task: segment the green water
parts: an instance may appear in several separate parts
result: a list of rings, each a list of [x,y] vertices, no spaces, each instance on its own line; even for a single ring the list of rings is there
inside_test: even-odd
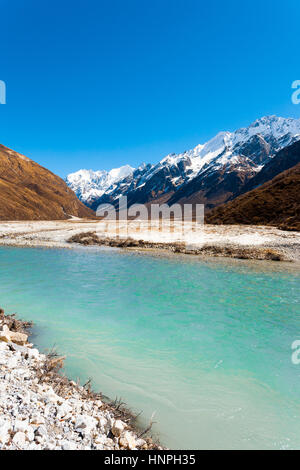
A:
[[[299,283],[299,270],[291,266],[272,263],[257,263],[226,261],[200,261],[194,258],[182,257],[171,258],[107,250],[85,249],[72,250],[0,248],[0,305],[8,312],[16,311],[23,318],[35,321],[34,341],[40,349],[55,346],[60,352],[67,355],[66,369],[69,376],[80,377],[82,383],[92,376],[94,388],[113,398],[120,397],[135,411],[143,411],[141,418],[142,424],[147,423],[152,412],[156,412],[153,430],[164,444],[172,448],[234,448],[300,448],[300,367],[291,363],[291,342],[300,338]]]

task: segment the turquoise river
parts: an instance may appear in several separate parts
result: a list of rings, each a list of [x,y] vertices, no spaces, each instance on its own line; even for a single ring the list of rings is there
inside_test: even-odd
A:
[[[0,305],[9,313],[16,312],[20,318],[31,320],[35,323],[32,340],[41,350],[54,347],[66,357],[66,371],[69,377],[80,378],[82,384],[91,376],[95,389],[112,398],[119,397],[135,412],[142,412],[139,423],[145,427],[155,411],[153,432],[165,446],[175,449],[300,449],[300,365],[294,365],[291,360],[293,340],[300,339],[300,270],[294,264],[224,260],[201,260],[187,256],[170,256],[94,248],[56,249],[0,247]]]

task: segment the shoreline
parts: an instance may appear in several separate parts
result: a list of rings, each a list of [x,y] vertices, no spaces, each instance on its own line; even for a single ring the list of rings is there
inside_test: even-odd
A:
[[[83,386],[67,378],[61,371],[65,359],[52,351],[44,355],[28,341],[32,324],[18,319],[13,315],[6,315],[0,308],[0,389],[1,393],[0,406],[0,450],[156,450],[164,449],[148,435],[152,424],[145,430],[140,429],[136,423],[137,416],[133,414],[120,402],[106,403],[102,394],[93,392],[89,382]]]
[[[271,248],[245,246],[242,248],[238,246],[230,245],[206,245],[201,247],[193,246],[187,246],[183,243],[161,243],[145,241],[141,239],[124,238],[99,238],[96,233],[89,232],[84,234],[84,232],[70,238],[67,242],[71,244],[77,244],[85,246],[105,246],[115,248],[119,248],[132,251],[153,252],[153,251],[160,252],[164,251],[170,253],[204,257],[244,259],[253,260],[260,260],[279,261],[292,262],[292,259],[287,256],[282,250]]]
[[[266,226],[231,226],[205,225],[193,232],[183,233],[182,223],[175,222],[172,233],[162,230],[147,231],[142,223],[130,224],[130,232],[125,223],[119,225],[117,233],[115,222],[93,221],[82,219],[75,219],[64,221],[34,221],[0,222],[0,246],[40,247],[51,248],[71,248],[78,245],[91,246],[106,246],[138,251],[178,253],[202,257],[219,257],[245,259],[300,262],[300,233],[280,230],[274,227]]]

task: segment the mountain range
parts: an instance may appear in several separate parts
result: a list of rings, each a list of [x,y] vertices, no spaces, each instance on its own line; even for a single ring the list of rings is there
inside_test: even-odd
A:
[[[300,153],[300,120],[281,118],[273,116],[259,119],[247,127],[233,132],[221,132],[205,144],[200,144],[193,149],[179,154],[169,154],[156,164],[142,164],[136,169],[128,165],[109,171],[82,170],[68,175],[65,181],[30,159],[0,144],[0,220],[50,220],[67,219],[72,217],[93,218],[98,205],[108,203],[118,206],[118,202],[121,195],[127,196],[129,206],[135,203],[161,203],[175,204],[196,203],[205,204],[207,222],[217,224],[223,223],[258,224],[273,224],[290,229],[300,230],[300,180],[299,175]]]
[[[129,205],[136,203],[146,204],[151,202],[172,204],[197,203],[205,204],[206,211],[210,210],[235,198],[242,193],[251,189],[259,182],[263,170],[281,150],[300,140],[300,119],[284,118],[273,116],[268,116],[257,120],[245,128],[239,129],[233,132],[221,132],[204,144],[199,144],[194,148],[179,154],[169,154],[156,164],[141,164],[136,170],[128,165],[108,172],[104,171],[80,170],[67,176],[66,183],[73,189],[80,200],[95,211],[100,204],[107,203],[117,205],[120,195],[127,196]],[[283,161],[282,171],[286,169]]]

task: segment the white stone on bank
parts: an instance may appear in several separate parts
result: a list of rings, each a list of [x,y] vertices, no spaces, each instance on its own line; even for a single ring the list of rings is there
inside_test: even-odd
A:
[[[43,379],[46,356],[25,342],[25,337],[15,336],[4,324],[0,334],[0,401],[0,450],[40,450],[44,449],[55,450],[84,450],[88,449],[95,450],[144,449],[149,447],[146,441],[137,437],[122,420],[115,418],[113,409],[108,409],[99,399],[83,398],[85,389],[70,381],[66,396],[57,394],[50,382]],[[13,340],[19,341],[17,345]]]

